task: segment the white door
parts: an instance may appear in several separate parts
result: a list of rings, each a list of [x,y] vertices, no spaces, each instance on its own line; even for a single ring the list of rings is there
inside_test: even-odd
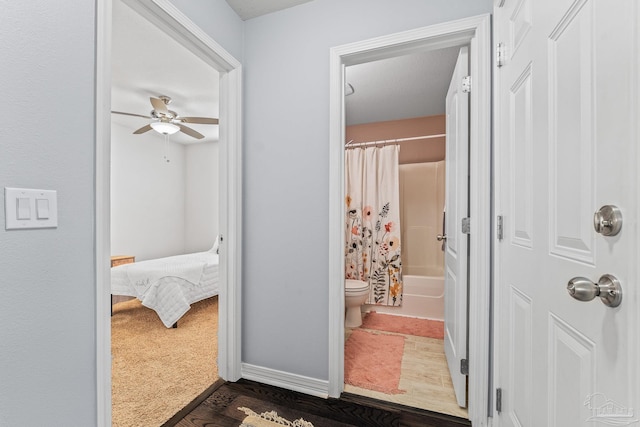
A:
[[[638,0],[508,0],[495,2],[496,42],[503,44],[502,66],[497,67],[496,156],[497,214],[504,217],[504,238],[496,243],[496,387],[502,391],[501,412],[495,415],[501,426],[561,427],[638,424],[638,394],[638,274],[637,191],[638,85]],[[596,282],[607,273],[619,278],[624,293],[621,305],[615,308],[606,306],[599,297],[587,302],[575,300],[567,290],[568,281],[577,276]],[[594,212],[608,203],[620,208],[624,221],[618,236],[605,236],[594,231]]]
[[[461,225],[462,219],[468,217],[468,207],[469,167],[468,155],[469,133],[469,93],[463,89],[463,80],[468,74],[469,65],[468,48],[463,46],[460,51],[446,98],[446,134],[445,211],[446,215],[445,230],[446,239],[445,250],[445,333],[444,340],[445,352],[458,404],[462,407],[467,407],[466,396],[467,376],[461,372],[462,359],[467,360],[467,303],[468,235],[463,233]]]

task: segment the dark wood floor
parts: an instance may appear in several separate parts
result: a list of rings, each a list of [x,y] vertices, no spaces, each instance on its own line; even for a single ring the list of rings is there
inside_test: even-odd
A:
[[[163,427],[238,427],[247,414],[237,409],[241,407],[247,407],[258,413],[276,411],[278,415],[291,421],[302,418],[317,427],[364,427],[373,426],[442,427],[472,426],[468,420],[422,410],[406,407],[351,394],[345,394],[339,399],[325,399],[245,380],[241,380],[235,383],[220,381],[212,386],[202,397],[166,423]]]

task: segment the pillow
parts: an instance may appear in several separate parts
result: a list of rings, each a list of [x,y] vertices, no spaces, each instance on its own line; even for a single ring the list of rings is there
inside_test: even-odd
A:
[[[209,252],[213,252],[217,254],[219,253],[219,246],[220,236],[218,235],[217,234],[216,239],[212,247],[209,251]]]

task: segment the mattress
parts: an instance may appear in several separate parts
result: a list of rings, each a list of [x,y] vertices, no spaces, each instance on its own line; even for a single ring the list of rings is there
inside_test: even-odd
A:
[[[168,328],[177,322],[190,308],[191,304],[218,294],[219,286],[218,274],[219,268],[219,256],[212,251],[195,253],[155,259],[117,266],[111,269],[111,294],[116,295],[132,296],[139,299],[143,305],[156,311],[163,324]]]

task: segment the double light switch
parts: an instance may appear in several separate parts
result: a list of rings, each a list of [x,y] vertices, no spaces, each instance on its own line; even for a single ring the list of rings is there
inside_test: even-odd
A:
[[[5,187],[5,210],[6,230],[17,229],[50,228],[57,228],[57,192],[53,190],[46,190],[13,188]]]

